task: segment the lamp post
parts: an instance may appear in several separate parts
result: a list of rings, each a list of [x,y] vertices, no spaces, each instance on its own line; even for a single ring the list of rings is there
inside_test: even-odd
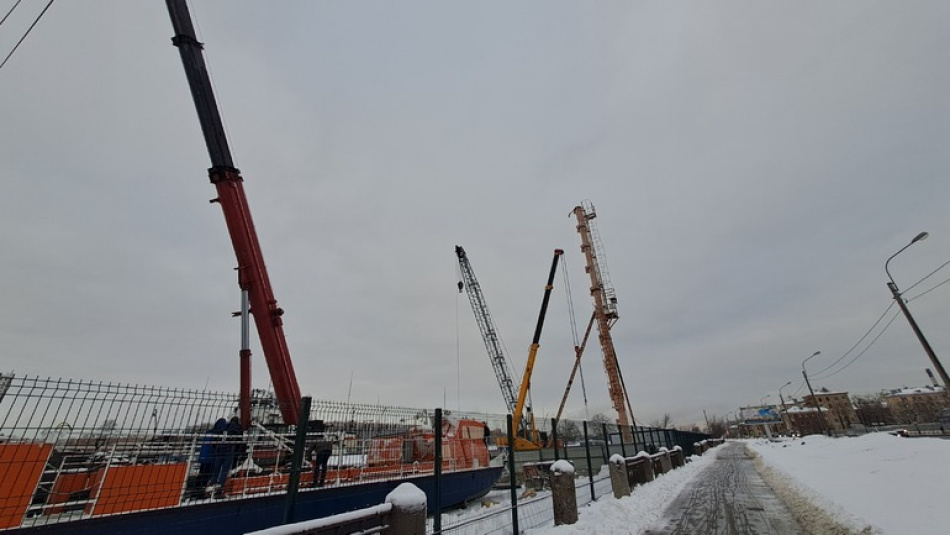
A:
[[[888,258],[885,264],[885,269],[890,281],[887,285],[910,325],[931,361],[940,376],[946,392],[950,387],[950,376],[949,376],[911,314],[893,278],[889,272],[888,265],[891,260],[910,246],[917,242],[927,238],[930,235],[926,232],[922,232],[917,235],[906,245]]]
[[[781,405],[780,406],[780,415],[782,418],[783,424],[786,428],[786,432],[790,434],[790,426],[786,420],[785,407],[785,403],[784,398],[782,395],[782,389],[792,384],[791,380],[780,387],[778,391],[779,393]]]
[[[805,363],[812,358],[822,353],[817,351],[810,356],[804,359],[802,363],[802,373],[816,409],[819,415],[819,421],[823,431],[830,431],[825,420],[816,396],[815,395],[807,375],[805,367]]]

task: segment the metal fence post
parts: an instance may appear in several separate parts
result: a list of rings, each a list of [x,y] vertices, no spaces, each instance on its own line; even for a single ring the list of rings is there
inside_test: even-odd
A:
[[[514,441],[513,418],[510,413],[507,418],[508,452],[508,457],[511,486],[512,521],[513,535],[519,535],[517,504],[517,477],[515,469],[515,454]]]
[[[591,497],[591,501],[595,501],[596,499],[594,491],[594,475],[592,469],[592,465],[589,444],[588,423],[585,419],[583,423],[583,428],[585,443],[585,447],[590,487]]]
[[[608,463],[609,457],[609,445],[607,425],[606,423],[602,423],[602,428],[604,440],[603,450],[604,454],[604,464]]]
[[[620,437],[621,454],[625,459],[627,456],[626,449],[623,436],[624,436],[624,434],[621,428],[622,427],[618,425],[618,429]],[[634,439],[634,446],[635,444],[635,437]]]
[[[311,405],[311,397],[306,396],[301,399],[300,412],[298,418],[291,470],[290,472],[284,518],[284,523],[287,524],[294,522],[295,506],[306,440],[307,429],[309,420]]]
[[[560,459],[558,445],[557,425],[558,423],[556,419],[552,418],[551,420],[552,430],[552,442],[554,454],[554,460],[556,461]]]
[[[435,488],[434,495],[434,534],[441,534],[441,501],[442,459],[443,455],[442,446],[442,419],[443,417],[442,408],[435,408],[435,426],[434,475],[434,484]]]

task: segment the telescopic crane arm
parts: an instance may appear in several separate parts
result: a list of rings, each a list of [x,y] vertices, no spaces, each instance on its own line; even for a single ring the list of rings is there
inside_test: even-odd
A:
[[[536,357],[540,344],[540,339],[555,275],[560,258],[564,251],[556,248],[546,285],[539,315],[531,345],[525,370],[523,375],[518,398],[513,417],[512,429],[518,429],[521,424],[522,416]],[[540,444],[537,436],[526,437],[539,448]]]
[[[211,161],[209,176],[217,191],[217,198],[211,201],[221,205],[238,264],[238,277],[240,289],[247,291],[250,305],[279,406],[285,423],[296,424],[300,405],[300,392],[284,334],[282,318],[283,310],[278,306],[272,290],[260,246],[243,187],[243,179],[234,165],[202,53],[203,46],[197,39],[185,0],[166,0],[175,35],[171,41],[179,50]],[[242,404],[249,403],[249,391],[245,400],[244,381],[249,385],[249,365],[242,350]]]

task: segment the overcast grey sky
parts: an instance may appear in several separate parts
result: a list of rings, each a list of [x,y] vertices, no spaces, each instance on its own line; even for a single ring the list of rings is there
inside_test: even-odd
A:
[[[351,375],[353,401],[502,412],[504,405],[468,302],[457,291],[456,243],[465,247],[520,378],[554,248],[563,248],[580,329],[592,308],[571,209],[586,198],[595,204],[621,317],[612,332],[635,413],[644,422],[670,412],[674,423],[691,423],[756,402],[790,380],[785,396],[799,389],[802,359],[821,349],[808,366],[814,373],[846,353],[890,304],[883,262],[923,229],[932,234],[890,263],[898,285],[906,288],[950,259],[950,30],[950,5],[940,1],[768,2],[270,2],[192,0],[192,6],[237,165],[241,169],[303,392],[325,399],[346,399]],[[56,2],[0,74],[0,296],[2,371],[236,391],[239,330],[233,252],[206,173],[209,163],[163,1]],[[814,384],[858,393],[925,384],[929,362],[904,319],[899,317],[868,351],[844,371]],[[538,416],[555,412],[574,358],[564,284],[558,276],[532,384]],[[938,354],[950,361],[950,290],[948,283],[909,304]],[[599,349],[592,342],[584,370],[591,412],[611,413]],[[0,29],[0,52],[7,53],[45,2],[25,2]],[[255,344],[255,386],[267,387],[266,367]],[[948,267],[906,294],[911,297],[950,277]],[[567,415],[585,416],[579,388],[574,388]]]

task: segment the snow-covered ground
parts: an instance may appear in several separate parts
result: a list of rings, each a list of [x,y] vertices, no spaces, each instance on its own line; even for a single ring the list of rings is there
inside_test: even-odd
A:
[[[855,437],[831,438],[816,436],[772,442],[757,440],[746,442],[771,472],[771,478],[795,490],[801,497],[856,533],[891,535],[944,535],[950,532],[950,516],[947,486],[950,481],[950,441],[937,438],[904,438],[881,433]],[[527,530],[532,535],[560,535],[596,533],[604,535],[636,535],[652,525],[670,502],[715,456],[709,454],[638,489],[630,496],[617,500],[608,494],[580,510],[579,522],[573,525]]]
[[[919,535],[942,535],[950,533],[950,500],[947,489],[950,482],[950,441],[937,438],[903,438],[884,433],[878,433],[851,438],[830,438],[819,435],[773,443],[762,440],[749,442],[750,447],[759,454],[764,464],[773,469],[794,489],[843,523],[858,530],[870,526],[869,532],[890,535],[914,534]]]

